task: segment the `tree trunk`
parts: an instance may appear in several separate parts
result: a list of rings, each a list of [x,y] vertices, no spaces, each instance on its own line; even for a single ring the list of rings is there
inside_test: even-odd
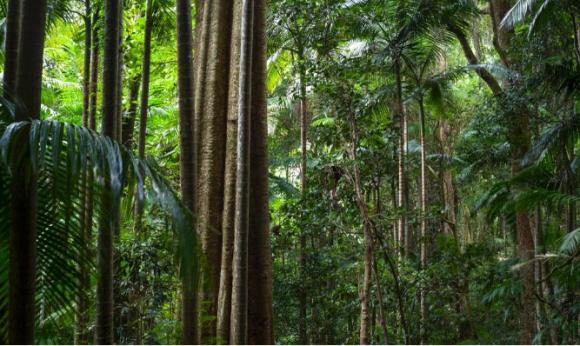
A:
[[[486,83],[505,110],[512,108],[517,110],[510,111],[506,118],[508,118],[508,140],[510,144],[512,164],[511,166],[512,176],[518,174],[523,168],[520,161],[529,149],[530,139],[529,115],[525,104],[518,107],[506,104],[507,100],[503,97],[504,91],[493,75],[484,67],[480,67],[475,70],[482,79]],[[522,301],[522,309],[520,314],[521,334],[520,341],[525,344],[531,344],[535,334],[535,320],[534,271],[528,264],[520,272],[523,284]],[[510,68],[509,51],[510,38],[513,32],[502,28],[499,24],[509,9],[508,3],[504,0],[491,0],[490,5],[490,14],[492,21],[492,28],[494,32],[494,45],[502,61],[506,67]],[[516,211],[516,227],[518,256],[524,263],[534,257],[534,245],[529,216],[526,211]],[[473,65],[480,64],[471,48],[467,39],[461,30],[457,28],[449,27],[449,29],[459,41],[469,63]],[[503,88],[510,88],[509,82]]]
[[[191,0],[178,0],[176,4],[177,22],[178,79],[179,107],[180,133],[180,146],[181,150],[180,161],[180,173],[181,193],[184,204],[194,213],[196,212],[196,197],[195,193],[196,175],[196,152],[194,148],[194,129],[195,125],[194,114],[193,55],[192,21],[191,14]],[[197,285],[190,282],[182,282],[182,328],[181,343],[186,344],[192,344],[196,342],[198,333],[198,312],[196,290]]]
[[[267,140],[268,136],[267,117],[266,66],[266,0],[254,0],[254,23],[252,65],[252,117],[251,121],[250,196],[249,246],[248,299],[248,344],[274,344],[272,300],[272,285],[273,275],[272,252],[270,242],[270,224],[268,202],[268,159]]]
[[[123,116],[122,112],[123,94],[124,62],[123,61],[124,59],[122,42],[123,34],[123,14],[124,0],[119,0],[118,15],[118,31],[117,35],[118,45],[117,73],[116,88],[116,96],[115,100],[116,112],[115,117],[116,121],[115,134],[115,140],[122,143],[122,130]]]
[[[85,12],[84,17],[85,31],[84,54],[83,83],[83,101],[82,124],[84,127],[88,127],[90,107],[90,75],[91,61],[92,35],[92,28],[91,5],[91,0],[85,0]]]
[[[89,318],[88,320],[89,304],[87,295],[90,290],[90,279],[87,266],[81,263],[79,270],[79,279],[80,289],[77,297],[77,301],[75,321],[75,338],[74,343],[84,345],[90,343],[88,328]],[[83,103],[82,124],[85,128],[89,126],[90,106],[90,80],[92,37],[92,23],[91,4],[90,0],[85,0],[85,35],[84,58],[83,81]],[[89,185],[88,172],[82,172],[82,191],[81,196],[82,206],[80,226],[84,243],[89,245],[90,233],[90,227],[87,211],[88,205],[87,201]]]
[[[146,135],[149,100],[150,74],[151,52],[152,20],[152,0],[147,0],[146,9],[146,13],[144,33],[144,41],[142,67],[142,79],[140,107],[140,119],[138,145],[138,157],[143,160],[145,156]],[[144,201],[140,201],[137,197],[135,205],[135,227],[134,227],[136,234],[140,234],[142,229],[142,224]]]
[[[35,309],[34,305],[35,287],[36,235],[36,221],[37,203],[36,192],[37,186],[36,175],[32,173],[30,165],[25,162],[18,168],[22,172],[31,172],[14,176],[11,188],[11,216],[10,247],[8,327],[8,340],[10,344],[34,344],[34,335]],[[14,97],[20,104],[16,108],[15,121],[23,121],[40,118],[41,94],[43,58],[47,4],[45,0],[25,0],[20,3],[20,29],[16,29],[14,21],[7,29],[7,37],[15,39],[18,45],[18,59],[7,62],[12,73],[16,67],[15,73],[8,76],[4,83],[15,90]],[[17,4],[9,4],[10,10],[15,11]],[[13,48],[16,43],[11,41],[9,48]],[[17,82],[13,86],[14,76]],[[27,141],[27,136],[21,140]]]
[[[114,256],[113,239],[117,231],[119,212],[119,206],[113,199],[111,195],[111,183],[109,179],[105,179],[104,193],[101,199],[101,209],[110,211],[108,216],[103,211],[99,217],[98,252],[97,310],[96,333],[96,343],[101,344],[112,344],[114,340],[113,335],[113,260]],[[104,135],[114,139],[116,138],[118,123],[117,115],[118,111],[117,107],[119,63],[120,5],[120,0],[105,0],[105,28],[104,35],[105,41],[103,69],[103,105],[102,126],[101,130]]]
[[[219,293],[221,262],[222,234],[216,230],[222,223],[226,144],[226,130],[230,74],[229,67],[229,52],[231,45],[230,39],[231,33],[232,5],[231,1],[217,0],[203,4],[203,20],[197,25],[202,25],[201,32],[197,46],[205,63],[199,67],[196,76],[196,89],[195,93],[196,103],[195,114],[199,117],[198,136],[199,149],[198,166],[199,164],[197,209],[198,229],[202,242],[202,249],[207,259],[208,267],[204,274],[204,284],[200,299],[205,302],[203,313],[213,316],[217,315],[217,301]],[[213,338],[216,334],[216,321],[205,319],[202,331],[203,337]]]
[[[96,129],[96,122],[98,103],[97,105],[98,97],[99,60],[100,58],[99,49],[100,51],[99,40],[99,34],[98,27],[97,23],[99,19],[99,14],[98,8],[93,14],[93,19],[92,21],[94,25],[92,29],[92,43],[90,81],[90,99],[89,128],[95,131]]]
[[[384,337],[383,344],[388,345],[388,335],[387,320],[386,315],[384,309],[383,295],[378,268],[376,264],[375,258],[373,256],[373,268],[376,286],[377,305],[379,305],[379,319],[383,332]]]
[[[150,76],[152,33],[153,20],[152,17],[152,0],[147,0],[146,9],[146,15],[144,33],[144,39],[142,75],[142,80],[140,110],[140,121],[138,145],[138,155],[142,160],[145,156],[146,133],[147,125],[147,121],[149,102]]]
[[[520,322],[522,326],[521,343],[526,344],[531,344],[534,338],[536,325],[535,316],[535,288],[534,271],[533,266],[527,265],[521,268],[520,273],[523,284],[522,297],[522,310],[520,316]],[[528,118],[526,113],[518,113],[518,115],[511,115],[509,135],[512,148],[512,176],[517,175],[523,168],[520,164],[521,158],[525,155],[528,150],[530,141],[529,132],[525,131],[529,128]],[[528,213],[525,211],[516,211],[516,229],[518,249],[518,256],[522,262],[526,262],[534,258],[534,241]]]
[[[447,167],[449,163],[448,162],[443,162],[439,173],[441,192],[441,197],[444,207],[445,212],[443,214],[443,232],[452,235],[457,243],[458,239],[456,227],[457,217],[456,191],[453,178],[453,172]],[[441,120],[438,125],[436,138],[439,143],[440,150],[445,156],[444,161],[448,161],[448,158],[453,155],[452,148],[452,144],[450,140],[452,132],[451,125],[448,120]]]
[[[21,3],[23,1],[17,0],[9,0],[6,18],[4,57],[3,85],[5,97],[10,100],[14,100],[16,84],[19,54],[20,21]]]
[[[395,63],[396,87],[397,88],[396,97],[395,113],[398,118],[400,131],[399,142],[398,165],[398,186],[397,205],[400,215],[397,222],[399,255],[403,257],[407,248],[408,242],[407,235],[407,228],[406,215],[407,209],[406,193],[407,189],[406,185],[405,164],[407,145],[407,117],[403,102],[401,72],[401,64],[399,59]]]
[[[425,114],[423,96],[421,95],[419,100],[420,112],[420,143],[421,147],[420,162],[420,200],[421,204],[420,231],[420,260],[421,270],[425,271],[427,264],[427,192],[427,175],[426,152],[425,129]],[[427,318],[426,293],[425,290],[424,283],[421,283],[420,290],[420,316],[421,320],[420,327],[420,343],[425,345],[426,339],[426,335],[425,331]]]
[[[232,321],[232,287],[234,239],[236,211],[236,188],[238,134],[239,110],[240,59],[241,23],[242,0],[235,0],[233,4],[231,35],[230,56],[229,67],[230,74],[229,78],[227,119],[226,138],[224,188],[224,204],[222,216],[222,246],[220,280],[217,308],[217,334],[219,341],[227,344],[231,342],[230,338]]]
[[[304,73],[301,68],[300,79],[300,98],[299,102],[301,157],[300,170],[300,176],[301,192],[303,199],[306,195],[307,183],[307,146],[308,114],[307,109],[306,90]],[[306,255],[306,239],[305,230],[301,228],[300,233],[299,254],[300,276],[303,279],[299,289],[299,333],[300,343],[304,344],[308,343],[307,312],[307,308],[308,294],[305,285]]]
[[[360,317],[360,323],[359,340],[361,345],[365,345],[369,344],[369,323],[370,319],[369,314],[369,300],[370,288],[372,277],[373,251],[373,225],[368,214],[367,206],[363,196],[362,185],[358,163],[357,152],[358,148],[359,134],[358,128],[355,116],[352,112],[349,112],[351,131],[351,158],[353,161],[353,171],[354,185],[357,203],[359,208],[360,214],[363,219],[364,249],[364,270],[362,287],[360,290],[361,310]]]
[[[135,121],[137,110],[137,104],[139,97],[139,93],[141,78],[140,74],[131,80],[129,85],[128,106],[122,117],[121,143],[127,147],[128,149],[132,149],[133,143]]]
[[[237,150],[236,189],[235,203],[236,201],[233,261],[232,268],[232,296],[231,319],[230,342],[237,344],[247,344],[248,304],[248,243],[249,221],[250,151],[250,134],[252,95],[251,97],[252,80],[253,0],[243,0],[241,11],[240,48],[239,72]],[[234,12],[234,17],[238,16]],[[232,41],[232,45],[237,44]]]

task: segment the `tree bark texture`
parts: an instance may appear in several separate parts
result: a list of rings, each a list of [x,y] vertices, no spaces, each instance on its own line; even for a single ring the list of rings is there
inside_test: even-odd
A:
[[[180,144],[181,151],[180,160],[180,176],[181,196],[185,206],[195,213],[196,209],[196,196],[195,192],[196,176],[196,155],[194,137],[194,128],[195,124],[194,115],[193,52],[192,22],[191,13],[191,0],[178,0],[176,4],[177,22],[178,77]],[[196,343],[199,331],[198,326],[198,303],[195,284],[188,282],[182,282],[182,326],[181,343],[186,344],[192,344]]]
[[[206,322],[202,329],[202,337],[198,341],[210,341],[217,336],[218,342],[234,342],[232,337],[252,343],[272,343],[271,257],[269,239],[269,220],[268,215],[266,141],[267,136],[266,117],[265,61],[265,1],[252,1],[253,20],[248,22],[253,38],[250,50],[248,81],[251,85],[251,109],[248,126],[249,155],[243,161],[248,167],[249,191],[247,271],[247,285],[236,293],[236,284],[234,264],[235,243],[244,239],[235,239],[235,215],[239,212],[244,213],[236,202],[236,176],[239,172],[237,146],[240,89],[241,25],[243,2],[219,0],[212,2],[198,1],[195,53],[197,61],[195,75],[195,118],[198,122],[194,134],[198,157],[197,205],[198,231],[202,239],[202,246],[209,267],[205,275],[204,291],[200,297],[204,305],[201,313],[217,316],[217,320]],[[247,295],[247,306],[238,309],[234,298],[236,294]],[[247,327],[234,327],[241,315],[247,314]],[[243,272],[240,283],[244,283]]]
[[[234,236],[234,245],[232,271],[232,284],[230,341],[235,344],[247,344],[248,304],[248,249],[249,215],[250,159],[250,142],[252,78],[253,0],[243,0],[241,9],[240,32],[240,48],[238,87],[238,115],[236,181]],[[234,12],[234,18],[237,17],[238,10]],[[233,47],[236,41],[231,41]]]

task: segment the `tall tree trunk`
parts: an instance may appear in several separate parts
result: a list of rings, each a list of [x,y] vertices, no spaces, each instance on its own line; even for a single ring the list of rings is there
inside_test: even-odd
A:
[[[373,256],[373,270],[375,279],[376,287],[377,304],[379,305],[379,319],[383,333],[384,337],[383,344],[388,344],[388,338],[387,317],[384,310],[383,294],[380,279],[379,272],[375,258]]]
[[[270,224],[268,202],[268,175],[267,140],[268,136],[267,117],[266,72],[266,0],[254,0],[254,11],[252,69],[252,117],[251,121],[250,200],[249,243],[250,248],[248,261],[249,265],[248,280],[248,344],[274,344],[272,300],[272,285],[273,275],[272,252],[270,242]]]
[[[420,229],[420,258],[421,270],[425,271],[427,264],[427,193],[427,175],[426,152],[425,129],[425,114],[423,96],[421,95],[419,100],[420,112],[420,143],[421,147],[420,162],[420,202],[421,206]],[[427,317],[426,294],[424,284],[425,283],[421,283],[420,290],[420,313],[421,317],[420,330],[420,340],[421,344],[425,344],[426,340],[426,334],[425,332]]]
[[[115,103],[116,109],[115,120],[116,118],[115,136],[114,138],[118,141],[122,143],[123,113],[122,115],[123,99],[123,89],[124,67],[124,58],[122,42],[123,34],[123,16],[124,0],[119,0],[118,15],[118,31],[117,35],[118,45],[117,74],[116,87],[116,94]]]
[[[121,143],[129,149],[132,149],[133,143],[135,121],[137,110],[137,105],[139,97],[139,92],[141,80],[141,74],[133,78],[130,82],[129,86],[128,105],[127,109],[122,116],[122,120]]]
[[[114,343],[113,308],[114,304],[113,300],[113,267],[114,257],[113,240],[117,232],[119,213],[119,204],[113,200],[111,193],[111,183],[109,179],[105,179],[104,193],[101,199],[101,210],[109,210],[109,216],[102,212],[99,218],[98,251],[97,309],[96,334],[96,343],[101,344],[110,344]],[[118,123],[117,93],[119,74],[119,53],[120,17],[120,0],[106,0],[105,5],[104,56],[103,67],[103,98],[102,125],[101,130],[104,135],[116,139]]]
[[[307,183],[307,156],[308,116],[306,94],[305,75],[304,69],[301,65],[300,72],[300,98],[299,102],[300,132],[301,157],[300,162],[300,180],[301,192],[303,199],[306,195]],[[299,333],[300,343],[304,344],[308,343],[307,310],[308,292],[305,284],[306,258],[306,239],[305,230],[301,228],[300,232],[299,255],[300,277],[303,278],[302,283],[299,288]],[[300,56],[301,64],[303,64],[302,60],[304,54],[300,49]]]
[[[92,32],[91,0],[85,0],[85,7],[84,20],[85,30],[83,74],[83,100],[82,123],[83,127],[88,127],[90,107],[90,72],[91,64]]]
[[[8,318],[8,343],[13,344],[34,344],[34,329],[35,313],[34,300],[35,292],[36,226],[37,199],[36,195],[37,183],[35,174],[31,170],[31,166],[24,161],[19,168],[19,172],[31,172],[14,176],[11,188],[11,226],[9,248],[9,295]],[[18,40],[18,58],[9,62],[9,68],[16,69],[15,75],[10,75],[4,82],[10,88],[15,86],[10,84],[16,79],[14,97],[20,104],[16,108],[15,121],[23,121],[40,118],[41,94],[46,13],[47,9],[46,0],[26,0],[21,2],[19,29],[12,25],[8,26],[7,37]],[[22,138],[21,146],[25,146],[28,136]],[[10,4],[10,9],[15,10],[15,4]]]
[[[507,114],[508,122],[508,140],[510,144],[512,165],[511,164],[512,176],[516,175],[524,169],[520,162],[529,149],[531,140],[531,133],[529,111],[525,108],[528,106],[524,104],[516,105],[507,103],[512,101],[501,98],[505,110],[513,109]],[[525,265],[520,272],[523,284],[522,297],[522,309],[520,313],[521,333],[520,341],[525,344],[531,344],[535,335],[536,324],[535,305],[535,283],[533,266]],[[500,26],[501,21],[510,9],[510,3],[506,0],[490,0],[490,14],[492,21],[492,27],[494,31],[494,45],[502,61],[507,68],[511,68],[510,41],[513,35],[513,31]],[[530,218],[527,211],[516,211],[516,229],[518,249],[518,256],[524,263],[534,258],[534,240],[530,222]],[[511,89],[510,80],[504,84],[504,89]]]
[[[395,262],[392,258],[390,254],[392,252],[385,241],[381,236],[381,235],[375,232],[375,236],[382,249],[383,258],[385,263],[388,267],[390,272],[394,279],[394,286],[396,297],[399,316],[401,324],[401,328],[403,333],[403,339],[405,344],[409,344],[409,327],[407,321],[405,307],[405,299],[403,289],[401,285],[398,268]]]
[[[397,201],[400,215],[397,222],[398,236],[398,246],[401,257],[404,256],[408,244],[406,215],[407,209],[406,190],[407,192],[406,179],[406,173],[405,164],[408,138],[407,127],[407,117],[403,102],[401,72],[401,64],[399,59],[395,63],[396,85],[397,90],[396,97],[396,112],[399,122],[400,131],[398,161],[398,194]]]
[[[233,261],[231,322],[230,341],[235,344],[247,344],[248,304],[248,243],[249,221],[250,153],[250,134],[252,95],[251,97],[252,80],[253,0],[243,0],[241,11],[240,46],[239,73],[237,147],[236,191],[235,202],[236,201]],[[237,44],[233,41],[232,45]]]
[[[81,263],[79,270],[79,276],[80,292],[77,297],[77,301],[75,321],[75,344],[89,344],[88,320],[89,304],[87,295],[90,290],[90,279],[87,266]],[[91,4],[90,0],[85,0],[85,15],[84,13],[85,29],[84,64],[83,75],[83,103],[82,124],[85,128],[89,126],[90,106],[90,73],[91,65],[92,33],[92,21]],[[82,191],[81,196],[82,206],[80,226],[84,243],[89,244],[90,235],[88,234],[91,229],[87,219],[88,214],[87,211],[88,205],[87,201],[88,195],[88,178],[89,172],[82,172]]]
[[[147,127],[147,122],[149,102],[150,76],[151,52],[151,46],[152,26],[153,22],[152,18],[152,0],[147,0],[146,7],[146,13],[144,33],[144,41],[142,67],[142,79],[140,107],[140,119],[138,145],[138,156],[141,160],[145,158],[146,133]],[[135,209],[135,232],[140,235],[142,228],[143,209],[144,207],[143,202],[136,198]]]
[[[151,56],[153,17],[152,0],[147,0],[146,9],[146,15],[144,33],[144,42],[142,68],[142,80],[140,108],[140,121],[138,145],[138,154],[139,158],[143,159],[145,155],[146,134],[149,105],[150,74]]]
[[[91,130],[95,130],[96,125],[98,73],[99,57],[99,35],[96,24],[99,19],[98,9],[92,14],[91,43],[91,58],[89,92],[89,103],[88,126]],[[86,237],[85,241],[89,250],[89,254],[93,259],[94,255],[92,245],[93,217],[93,206],[94,192],[93,188],[94,180],[94,174],[92,170],[88,170],[86,180],[86,192],[84,202],[84,228],[83,232]],[[79,334],[78,343],[89,344],[93,342],[93,334],[88,328],[88,306],[88,304],[86,309],[79,309],[78,313],[86,315],[78,317],[87,321],[83,329],[81,325],[76,329],[80,331],[84,330],[83,334]],[[80,274],[83,281],[84,292],[90,291],[90,283],[88,271],[85,278],[84,274]]]
[[[438,125],[436,137],[440,148],[440,152],[444,154],[445,158],[439,173],[441,193],[441,199],[443,203],[445,211],[443,215],[443,233],[454,235],[453,236],[456,242],[458,242],[457,230],[456,226],[457,216],[456,191],[453,177],[453,173],[449,168],[448,158],[453,154],[452,149],[452,144],[450,140],[452,132],[451,125],[448,120],[441,120]]]
[[[523,284],[522,297],[522,310],[520,316],[520,321],[522,328],[520,341],[524,344],[531,344],[534,338],[536,325],[535,306],[535,288],[534,271],[533,266],[527,265],[521,268],[520,273]],[[510,144],[512,148],[512,176],[517,175],[523,168],[519,162],[527,152],[529,148],[530,139],[528,130],[529,128],[529,119],[526,112],[510,116],[510,128],[509,132]],[[516,227],[518,255],[521,261],[527,262],[534,258],[534,240],[528,213],[525,211],[516,211]]]
[[[504,91],[493,75],[485,67],[480,67],[475,70],[480,77],[488,86],[505,109],[516,109],[509,112],[506,116],[508,120],[508,139],[511,149],[511,165],[512,177],[522,170],[521,160],[529,149],[530,141],[529,113],[524,105],[514,106],[506,102],[510,102],[504,98]],[[522,299],[522,309],[520,313],[521,336],[520,341],[525,344],[531,344],[535,334],[535,320],[534,271],[530,266],[526,266],[519,272],[523,282]],[[490,0],[490,13],[494,35],[494,45],[504,65],[509,68],[511,64],[509,57],[510,39],[513,31],[502,28],[499,24],[509,9],[509,4],[504,0]],[[525,262],[531,259],[534,253],[534,245],[529,216],[526,211],[516,211],[516,226],[518,257]],[[479,61],[473,52],[463,32],[459,28],[449,27],[449,29],[459,41],[469,64],[478,65]],[[509,82],[505,84],[504,89],[510,88]]]
[[[6,25],[5,34],[3,84],[5,97],[10,100],[14,100],[17,75],[19,52],[20,25],[21,1],[19,0],[8,0],[8,6],[5,25]]]
[[[229,54],[231,42],[232,1],[218,0],[203,4],[203,20],[197,25],[202,25],[198,48],[205,61],[204,65],[199,67],[196,76],[196,89],[195,93],[196,103],[195,114],[199,117],[198,134],[199,151],[198,164],[199,165],[197,210],[198,222],[198,229],[202,242],[202,249],[207,259],[208,268],[204,273],[204,283],[200,298],[204,303],[204,313],[213,316],[217,315],[217,301],[219,293],[221,263],[222,233],[214,229],[222,225],[222,221],[226,146],[226,130],[229,88]],[[203,337],[213,338],[216,334],[216,321],[205,319],[202,331]]]
[[[96,123],[98,103],[98,89],[100,49],[100,45],[98,25],[99,17],[99,10],[97,9],[93,12],[93,17],[92,21],[93,25],[91,36],[92,35],[91,67],[90,76],[90,97],[89,104],[90,108],[88,125],[90,129],[96,131]]]
[[[218,297],[216,332],[220,342],[228,344],[232,341],[230,339],[232,319],[232,287],[234,239],[236,211],[236,189],[237,159],[239,108],[240,59],[241,25],[242,0],[235,0],[233,4],[231,34],[230,55],[229,68],[230,74],[229,78],[227,119],[226,130],[226,138],[223,212],[222,217],[222,240],[221,263],[220,281]]]
[[[351,158],[353,161],[353,171],[354,185],[357,203],[359,208],[360,214],[363,219],[364,249],[364,268],[363,281],[360,293],[361,306],[359,340],[361,345],[365,345],[369,344],[369,323],[370,319],[369,314],[369,302],[370,288],[372,277],[373,253],[373,225],[368,214],[368,208],[364,199],[357,154],[359,138],[359,132],[355,116],[350,110],[349,114],[351,129]]]
[[[178,77],[179,107],[180,133],[180,146],[181,150],[180,161],[180,173],[181,193],[185,206],[195,213],[196,209],[196,197],[195,193],[196,175],[196,153],[194,145],[194,129],[195,125],[194,114],[193,49],[191,6],[191,0],[178,0],[176,4],[177,22]],[[181,343],[186,344],[192,344],[196,342],[198,333],[198,322],[197,291],[195,283],[182,282],[182,328]]]

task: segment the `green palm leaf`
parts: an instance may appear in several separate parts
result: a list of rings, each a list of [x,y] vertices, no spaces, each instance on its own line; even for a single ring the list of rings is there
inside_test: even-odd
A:
[[[10,183],[12,174],[19,174],[14,168],[23,160],[29,160],[32,170],[38,176],[37,245],[37,288],[36,297],[38,322],[49,323],[56,320],[47,317],[56,313],[71,312],[76,295],[86,293],[79,291],[79,265],[95,268],[81,233],[80,215],[83,210],[81,176],[91,170],[95,173],[95,199],[99,200],[104,193],[111,193],[114,203],[120,203],[124,189],[136,189],[138,199],[144,199],[146,189],[152,189],[153,202],[159,205],[160,209],[171,217],[173,229],[176,234],[177,257],[180,274],[185,283],[195,288],[200,269],[199,246],[194,230],[194,216],[181,202],[177,195],[152,159],[140,160],[129,151],[110,139],[85,128],[69,124],[52,121],[35,121],[9,124],[0,138],[0,198],[3,202],[0,206],[0,339],[5,336],[8,307],[8,265],[10,221]],[[100,203],[94,202],[96,217],[109,218],[109,210],[98,209]],[[17,147],[18,138],[28,135],[28,148]],[[111,191],[103,191],[105,176],[111,181]]]

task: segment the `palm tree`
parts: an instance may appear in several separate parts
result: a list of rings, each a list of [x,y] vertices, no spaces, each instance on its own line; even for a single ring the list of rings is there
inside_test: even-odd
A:
[[[91,70],[91,64],[93,20],[90,0],[85,0],[84,24],[85,28],[83,76],[83,99],[82,124],[85,128],[89,126],[90,116],[91,82],[90,84]],[[82,288],[82,292],[77,296],[77,306],[75,318],[75,344],[88,344],[90,336],[88,330],[88,301],[86,292],[90,290],[90,278],[88,274],[88,269],[84,264],[79,269],[80,273],[79,282]],[[81,217],[80,221],[83,232],[83,239],[89,244],[92,227],[92,218],[86,211],[91,207],[87,201],[89,196],[88,185],[92,183],[88,174],[81,176],[83,189],[81,199],[84,209],[81,213]]]
[[[118,231],[119,205],[115,205],[112,195],[112,184],[120,183],[112,181],[110,176],[105,178],[105,190],[101,205],[101,209],[110,209],[109,217],[99,217],[98,250],[98,267],[97,302],[96,341],[101,344],[110,344],[114,343],[113,332],[114,328],[113,323],[113,240]],[[113,139],[117,138],[118,121],[117,116],[117,107],[119,68],[120,0],[105,0],[105,15],[103,77],[103,101],[102,134]]]
[[[129,151],[110,139],[83,127],[51,121],[15,122],[5,129],[0,129],[0,150],[3,154],[0,159],[0,200],[5,201],[11,198],[10,183],[18,177],[11,174],[21,161],[29,162],[32,171],[42,183],[37,191],[38,203],[37,235],[35,240],[38,244],[38,259],[34,277],[38,283],[34,303],[43,305],[43,313],[31,316],[34,325],[41,321],[56,329],[58,320],[46,318],[45,314],[72,312],[74,308],[74,299],[83,288],[77,279],[80,274],[79,268],[86,266],[92,273],[94,264],[83,236],[83,230],[79,221],[83,210],[81,201],[83,188],[80,177],[90,171],[96,172],[94,183],[96,206],[104,199],[120,204],[123,191],[140,191],[136,198],[144,198],[146,190],[150,185],[152,202],[170,217],[175,234],[180,276],[182,280],[193,282],[199,275],[199,259],[198,240],[192,231],[193,225],[193,216],[183,205],[153,161],[138,159]],[[10,209],[4,203],[0,207],[0,279],[0,321],[7,321],[8,288],[4,283],[8,281],[8,259],[4,257],[7,253],[10,228]],[[123,176],[128,178],[106,190],[103,182],[110,176]],[[110,218],[110,209],[96,208],[100,220]],[[33,135],[27,143],[30,147],[21,147],[20,138],[29,132]],[[0,339],[5,340],[7,329],[3,323],[0,327]]]
[[[37,204],[36,192],[37,186],[36,178],[31,169],[29,162],[24,162],[17,169],[22,172],[29,172],[29,174],[21,174],[12,181],[10,249],[10,271],[9,286],[10,296],[9,300],[8,341],[12,344],[34,344],[34,296],[35,292],[36,236]],[[47,7],[46,0],[36,1],[21,1],[19,27],[17,34],[9,31],[17,28],[9,26],[7,36],[13,39],[18,36],[18,57],[13,65],[14,60],[8,59],[8,68],[12,69],[16,67],[15,77],[16,81],[15,85],[10,85],[15,81],[9,76],[5,83],[10,87],[14,87],[14,98],[18,104],[15,110],[14,121],[22,121],[40,118],[40,111],[44,42]],[[19,140],[24,144],[28,135],[26,134]],[[9,8],[14,10],[16,4],[10,4]]]
[[[21,1],[9,1],[6,17],[6,30],[5,47],[4,68],[3,85],[5,98],[10,99],[14,96],[15,91],[18,56],[19,33],[20,23],[20,11]]]
[[[153,13],[152,0],[147,0],[146,9],[146,13],[144,33],[143,64],[142,69],[142,79],[140,111],[140,126],[139,131],[138,154],[140,158],[144,158],[145,152],[146,133],[147,125],[147,120],[149,101],[150,71],[151,57],[151,40],[153,24]]]

